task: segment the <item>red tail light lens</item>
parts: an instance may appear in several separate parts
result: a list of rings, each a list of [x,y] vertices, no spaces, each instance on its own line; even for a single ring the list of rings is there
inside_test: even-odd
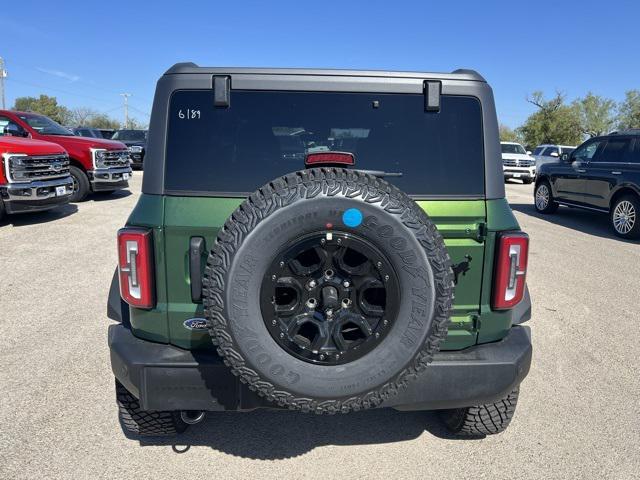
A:
[[[492,303],[492,309],[497,310],[511,309],[522,300],[525,290],[526,273],[528,260],[529,237],[525,233],[519,232],[501,234],[498,238],[497,244]]]
[[[152,238],[152,231],[147,229],[131,228],[124,228],[118,231],[118,256],[120,289],[121,297],[130,305],[134,307],[149,309],[155,305],[154,284],[154,279],[153,275],[154,269]]]
[[[355,165],[355,158],[353,154],[348,152],[319,152],[315,153],[310,153],[306,155],[305,161],[305,165],[308,166],[336,165],[340,166],[342,165],[351,166]]]

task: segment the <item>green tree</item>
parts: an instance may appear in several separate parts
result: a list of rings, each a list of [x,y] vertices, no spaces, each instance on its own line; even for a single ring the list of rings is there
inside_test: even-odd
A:
[[[602,135],[612,131],[616,123],[615,114],[616,103],[612,100],[588,92],[585,97],[574,101],[572,105],[578,112],[580,125],[582,133],[591,137]]]
[[[500,141],[507,142],[514,142],[521,143],[522,141],[521,135],[519,134],[518,130],[514,130],[503,124],[499,124],[499,133]]]
[[[527,147],[534,147],[542,143],[575,145],[580,143],[583,135],[581,129],[579,112],[575,106],[569,106],[564,103],[565,97],[559,92],[549,100],[545,99],[542,92],[536,91],[527,100],[539,109],[529,116],[525,122],[518,130],[522,135]]]
[[[87,122],[87,126],[95,128],[110,129],[120,129],[120,123],[116,120],[112,118],[105,114],[94,114]]]
[[[58,104],[56,97],[52,97],[45,95],[40,95],[38,98],[34,97],[20,97],[16,98],[13,108],[14,110],[23,111],[27,111],[41,114],[46,116],[63,125],[68,124],[70,120],[70,111],[63,106]]]
[[[630,90],[625,93],[625,100],[619,104],[618,111],[619,111],[618,118],[618,127],[622,129],[635,128],[640,128],[640,90]]]

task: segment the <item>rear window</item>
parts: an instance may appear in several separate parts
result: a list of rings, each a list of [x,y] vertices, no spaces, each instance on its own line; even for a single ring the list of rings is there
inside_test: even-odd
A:
[[[402,173],[401,177],[386,177],[390,181],[409,194],[417,196],[482,196],[484,192],[484,162],[481,105],[475,97],[442,96],[440,113],[425,112],[423,95],[310,92],[246,91],[232,90],[230,108],[214,108],[213,90],[187,90],[173,92],[169,113],[165,186],[170,193],[213,194],[248,194],[272,179],[293,171],[304,169],[304,158],[307,153],[327,151],[353,152],[358,169]]]

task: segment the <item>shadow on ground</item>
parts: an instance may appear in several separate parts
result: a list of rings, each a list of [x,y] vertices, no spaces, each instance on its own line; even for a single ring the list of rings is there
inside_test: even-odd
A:
[[[206,446],[224,453],[246,458],[270,460],[296,457],[323,445],[367,445],[397,442],[415,439],[426,431],[439,438],[455,439],[444,427],[435,412],[400,412],[390,409],[380,409],[343,415],[325,416],[278,410],[259,410],[244,413],[230,412],[209,412],[203,422],[194,426],[178,437],[128,437],[139,441],[141,446],[170,445],[175,453],[184,453],[192,446]]]
[[[638,241],[622,239],[614,234],[607,214],[580,209],[561,206],[555,214],[541,214],[537,212],[533,204],[515,203],[510,203],[512,210],[546,221],[553,224],[578,231],[587,234],[603,238],[614,239],[624,243],[638,243]]]
[[[86,201],[102,202],[103,201],[116,200],[128,197],[133,193],[128,189],[122,189],[111,192],[96,192],[87,197]]]
[[[30,212],[8,215],[0,222],[0,226],[5,225],[10,225],[17,227],[46,223],[58,220],[70,216],[78,211],[78,207],[73,204],[65,204],[43,212]]]

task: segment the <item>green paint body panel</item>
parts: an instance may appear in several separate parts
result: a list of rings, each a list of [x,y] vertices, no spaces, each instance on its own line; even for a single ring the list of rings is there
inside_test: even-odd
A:
[[[205,255],[214,242],[217,232],[243,199],[229,198],[158,196],[142,194],[128,221],[128,225],[153,227],[156,264],[157,307],[151,310],[131,309],[131,322],[134,333],[141,338],[159,342],[170,343],[186,349],[213,349],[208,332],[187,330],[183,325],[184,320],[203,316],[203,306],[191,301],[189,277],[188,252],[190,237],[203,236],[206,241]],[[506,199],[498,200],[433,200],[416,202],[431,216],[443,236],[453,263],[469,261],[469,271],[459,276],[455,292],[454,309],[447,339],[442,346],[442,350],[459,350],[475,344],[496,341],[503,337],[511,325],[511,312],[492,312],[490,308],[495,231],[519,229]]]

